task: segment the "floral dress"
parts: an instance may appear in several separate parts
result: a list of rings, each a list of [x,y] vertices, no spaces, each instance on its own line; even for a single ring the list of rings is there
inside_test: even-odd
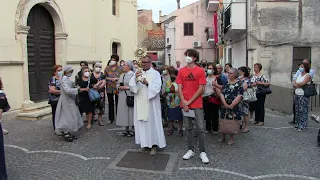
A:
[[[236,99],[237,96],[240,95],[242,96],[244,91],[243,90],[243,85],[241,81],[237,81],[236,83],[232,84],[231,85],[228,81],[225,85],[222,91],[222,95],[223,94],[227,104],[231,104],[234,99]],[[243,115],[242,104],[243,104],[241,100],[233,109],[226,109],[226,108],[222,106],[221,109],[220,119],[228,119],[232,120],[233,118],[236,120],[241,120]]]
[[[95,102],[94,106],[95,104],[95,109],[94,114],[97,115],[97,114],[104,115],[105,111],[105,89],[106,91],[105,87],[99,90],[100,96],[100,100],[96,102]],[[98,82],[100,80],[104,80],[106,78],[104,74],[102,73],[101,73],[99,78],[96,78],[92,72],[91,78],[96,80],[94,81]]]
[[[244,101],[243,99],[242,104],[242,108],[244,115],[249,115],[249,111],[250,113],[249,109],[250,105],[249,107],[249,103],[248,101]],[[240,79],[243,85],[245,82],[248,86],[249,89],[251,86],[251,81],[249,77],[245,77],[244,79]]]

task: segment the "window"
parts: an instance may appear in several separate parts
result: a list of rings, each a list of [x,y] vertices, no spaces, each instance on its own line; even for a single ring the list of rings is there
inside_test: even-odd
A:
[[[309,59],[310,61],[311,57],[311,48],[309,47],[294,47],[293,50],[293,57],[292,68],[292,72],[296,72],[300,63],[305,59]]]
[[[193,23],[184,23],[184,36],[193,36],[194,35],[193,28]]]
[[[112,43],[112,55],[118,55],[118,47],[117,43]]]
[[[112,14],[116,16],[116,0],[112,0]]]

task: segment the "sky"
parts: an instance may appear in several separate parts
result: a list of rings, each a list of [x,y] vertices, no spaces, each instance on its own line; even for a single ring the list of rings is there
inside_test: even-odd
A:
[[[169,14],[177,9],[177,1],[175,0],[138,0],[138,9],[152,9],[153,11],[153,20],[156,22],[160,21],[159,20],[159,10],[162,10],[162,14],[165,15]],[[181,8],[186,6],[199,0],[180,0],[180,6]]]

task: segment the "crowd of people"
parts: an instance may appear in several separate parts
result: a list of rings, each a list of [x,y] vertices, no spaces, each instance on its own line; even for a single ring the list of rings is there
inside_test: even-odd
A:
[[[209,163],[206,151],[206,145],[205,134],[209,133],[215,135],[220,134],[219,144],[225,142],[228,134],[229,138],[227,144],[232,145],[235,140],[234,136],[240,133],[249,133],[249,123],[260,126],[264,126],[265,114],[265,100],[267,95],[271,93],[269,78],[261,72],[263,66],[259,63],[255,63],[252,75],[250,68],[244,66],[237,68],[228,63],[224,66],[203,60],[199,62],[199,53],[194,49],[188,49],[185,53],[186,67],[181,67],[180,61],[176,61],[176,66],[165,66],[158,70],[152,62],[151,58],[147,56],[141,59],[141,68],[136,60],[130,61],[119,60],[119,55],[112,55],[104,71],[101,62],[95,62],[90,70],[87,62],[83,61],[80,63],[81,69],[75,76],[75,81],[72,80],[74,69],[71,65],[62,66],[57,64],[53,68],[53,75],[49,80],[49,103],[52,109],[52,121],[55,134],[63,137],[65,141],[71,142],[77,139],[76,132],[86,124],[86,129],[90,130],[95,121],[100,126],[104,126],[103,116],[105,112],[105,104],[108,103],[108,116],[109,124],[115,123],[116,125],[124,128],[122,136],[135,137],[135,142],[141,146],[139,152],[150,151],[150,155],[155,155],[158,148],[164,148],[166,144],[163,126],[168,126],[168,136],[172,135],[176,129],[179,136],[187,135],[187,150],[182,159],[188,160],[194,156],[196,152],[194,142],[196,136],[199,140],[199,156],[203,163]],[[303,60],[293,80],[293,86],[295,90],[294,101],[294,118],[293,123],[298,131],[302,131],[307,127],[309,98],[305,94],[305,86],[310,83],[315,71],[311,69],[309,60]],[[7,179],[5,167],[3,140],[3,130],[0,123],[1,138],[0,157],[0,178]],[[2,113],[8,111],[10,107],[3,91],[2,83],[0,78],[0,119]],[[319,121],[319,117],[311,116],[314,120]],[[87,115],[85,120],[81,119],[83,114]],[[179,122],[177,129],[174,122]],[[197,129],[194,134],[194,125]]]

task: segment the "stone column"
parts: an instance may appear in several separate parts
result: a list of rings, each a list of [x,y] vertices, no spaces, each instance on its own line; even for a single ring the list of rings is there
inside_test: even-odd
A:
[[[61,64],[59,65],[65,66],[67,61],[66,62],[67,54],[67,40],[68,34],[66,33],[56,33],[55,36],[55,48],[56,64]]]
[[[29,84],[28,65],[28,55],[27,42],[27,38],[30,28],[29,26],[18,26],[17,29],[17,37],[21,44],[23,67],[23,85],[24,101],[22,104],[22,109],[31,105],[35,103],[30,100],[29,88]]]

